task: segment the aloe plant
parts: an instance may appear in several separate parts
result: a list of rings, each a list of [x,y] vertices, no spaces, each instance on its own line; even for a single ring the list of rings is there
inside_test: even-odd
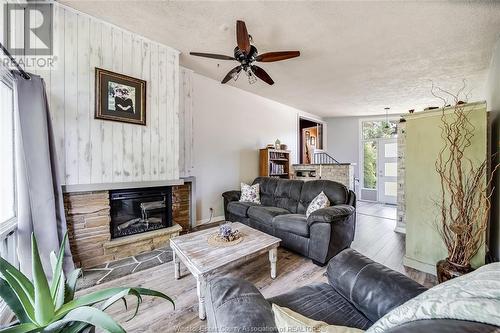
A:
[[[124,296],[131,295],[137,298],[135,312],[129,320],[135,317],[138,311],[144,295],[163,298],[171,302],[175,306],[173,300],[161,292],[143,288],[133,288],[123,287],[106,289],[87,294],[75,299],[75,289],[77,280],[81,273],[81,269],[76,269],[65,277],[62,268],[64,253],[64,245],[68,239],[66,234],[57,256],[53,251],[50,255],[53,277],[50,283],[45,275],[38,250],[36,239],[32,234],[32,281],[21,272],[4,259],[0,257],[0,296],[7,304],[17,317],[18,323],[13,326],[0,330],[1,333],[49,332],[58,333],[76,333],[81,332],[91,327],[97,327],[113,333],[124,333],[124,329],[104,311],[110,306],[118,301],[123,300],[126,309],[128,304]]]

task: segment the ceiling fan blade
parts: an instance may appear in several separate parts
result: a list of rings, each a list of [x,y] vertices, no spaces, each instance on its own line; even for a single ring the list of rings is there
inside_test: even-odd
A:
[[[259,78],[270,85],[273,85],[274,83],[274,82],[270,76],[269,76],[265,70],[255,65],[252,65],[251,68],[252,72]]]
[[[240,21],[238,20],[236,24],[237,43],[239,49],[247,54],[250,52],[250,42],[248,32],[244,21]]]
[[[259,55],[256,57],[256,61],[261,62],[272,62],[284,60],[300,56],[300,52],[298,51],[281,51],[279,52],[270,52]]]
[[[228,81],[232,79],[234,75],[238,74],[242,69],[242,66],[240,65],[238,66],[237,66],[230,71],[228,73],[221,82],[223,84],[227,83]]]
[[[204,57],[216,59],[223,60],[237,60],[233,57],[232,57],[224,55],[214,54],[208,53],[190,52],[190,55]]]

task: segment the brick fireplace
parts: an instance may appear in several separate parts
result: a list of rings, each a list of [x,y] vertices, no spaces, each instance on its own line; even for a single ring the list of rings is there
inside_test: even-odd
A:
[[[111,261],[124,258],[167,246],[170,238],[177,235],[183,230],[189,230],[191,223],[192,183],[187,182],[181,185],[135,189],[129,189],[121,192],[128,199],[127,194],[144,194],[147,198],[143,204],[131,201],[117,201],[117,190],[65,191],[64,200],[70,245],[75,263],[78,267],[87,268],[95,267]],[[111,216],[116,207],[120,204],[125,207],[120,216],[121,220]],[[116,238],[116,231],[119,227],[111,222],[116,222],[128,233],[123,232]],[[125,208],[129,206],[139,207],[134,210]],[[132,218],[130,214],[139,215]]]

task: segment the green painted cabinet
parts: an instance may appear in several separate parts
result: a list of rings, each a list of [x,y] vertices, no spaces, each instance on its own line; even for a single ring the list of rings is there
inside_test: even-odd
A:
[[[435,162],[443,142],[440,126],[442,112],[444,111],[446,117],[453,117],[453,108],[447,108],[420,112],[405,116],[406,122],[405,180],[406,230],[406,255],[403,264],[432,274],[436,273],[435,265],[437,261],[446,257],[447,252],[438,232],[437,226],[440,222],[439,217],[440,211],[436,203],[440,197],[440,180],[435,168]],[[486,102],[466,104],[465,109],[469,114],[470,122],[475,128],[472,144],[465,154],[479,165],[487,156],[487,121]],[[472,261],[474,267],[484,264],[485,253],[484,246]]]

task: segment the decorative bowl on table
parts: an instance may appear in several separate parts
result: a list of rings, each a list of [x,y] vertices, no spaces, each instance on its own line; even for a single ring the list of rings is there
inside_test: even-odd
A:
[[[242,235],[240,233],[237,229],[233,229],[232,222],[227,222],[220,225],[218,232],[210,235],[208,239],[208,244],[216,246],[229,246],[234,245],[240,243],[242,239]]]

